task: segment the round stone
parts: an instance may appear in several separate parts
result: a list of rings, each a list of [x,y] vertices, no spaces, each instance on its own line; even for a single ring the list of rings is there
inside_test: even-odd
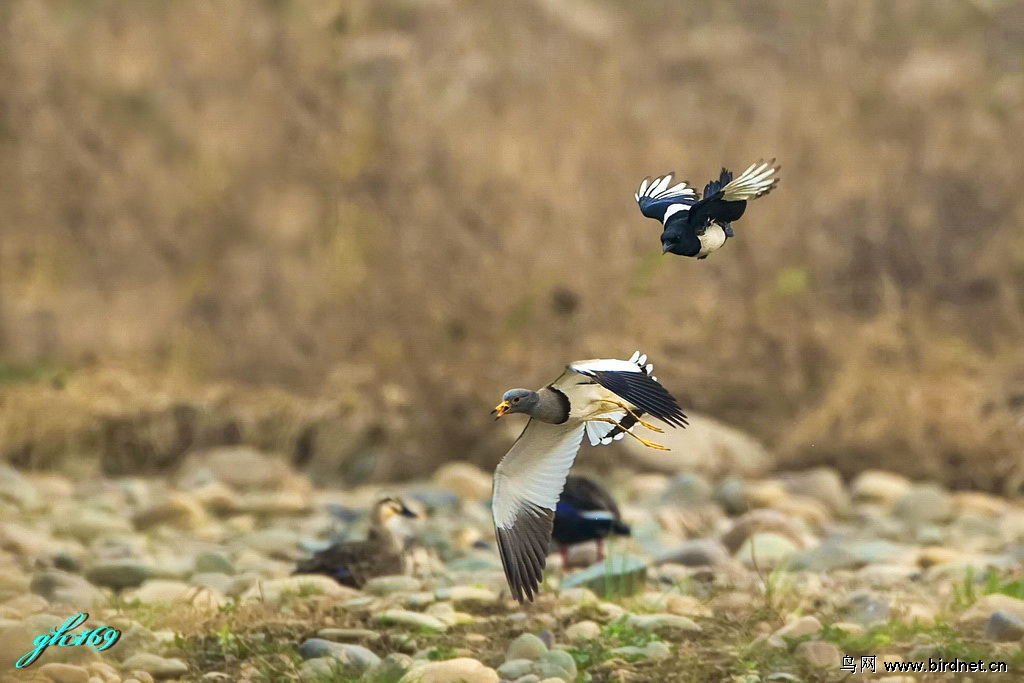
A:
[[[601,628],[596,622],[589,620],[584,620],[568,627],[565,632],[566,639],[571,642],[578,641],[594,640],[601,636]]]
[[[450,627],[445,622],[433,616],[405,610],[399,610],[387,610],[376,616],[374,620],[378,623],[385,625],[393,625],[409,627],[434,631],[445,631]]]
[[[428,662],[415,667],[409,671],[401,678],[399,683],[453,683],[457,681],[461,683],[499,683],[499,677],[496,671],[486,666],[477,660],[469,658],[458,658],[439,662]]]
[[[804,660],[813,667],[833,670],[838,669],[841,659],[841,654],[838,648],[834,645],[830,643],[819,641],[808,641],[800,643],[796,648],[795,651],[796,656]]]
[[[84,668],[77,666],[59,663],[49,663],[40,667],[39,671],[55,683],[86,683],[89,679],[89,672]]]
[[[508,646],[506,653],[506,660],[522,659],[533,660],[537,660],[546,653],[548,649],[544,642],[538,636],[528,633],[523,633],[512,641]]]
[[[527,659],[512,659],[506,661],[498,667],[497,672],[501,678],[515,680],[532,672],[534,661]]]
[[[123,661],[121,665],[122,670],[129,671],[142,671],[148,673],[156,679],[174,678],[182,676],[188,672],[188,665],[180,659],[162,657],[148,653],[138,653]]]

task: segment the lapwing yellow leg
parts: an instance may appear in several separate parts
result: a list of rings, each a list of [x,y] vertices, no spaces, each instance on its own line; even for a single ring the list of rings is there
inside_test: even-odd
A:
[[[662,450],[667,451],[671,449],[644,439],[629,431],[614,419],[605,417],[598,417],[596,418],[592,418],[588,421],[594,421],[605,422],[616,426],[626,434],[632,437],[648,447],[657,450]]]
[[[659,433],[664,433],[664,430],[650,423],[645,421],[634,411],[623,403],[617,401],[607,400],[603,400],[603,402],[611,404],[623,410],[637,421],[638,424],[652,431]]]

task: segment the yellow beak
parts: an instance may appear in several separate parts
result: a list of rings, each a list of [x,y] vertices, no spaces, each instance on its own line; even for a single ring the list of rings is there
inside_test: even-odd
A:
[[[494,415],[496,420],[508,413],[511,408],[510,404],[506,401],[501,401],[491,412],[491,414]]]

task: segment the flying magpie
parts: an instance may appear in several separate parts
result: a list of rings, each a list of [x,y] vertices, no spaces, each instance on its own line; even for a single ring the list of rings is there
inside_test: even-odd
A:
[[[731,224],[743,215],[748,201],[765,195],[775,187],[779,179],[772,176],[781,168],[773,160],[755,163],[734,179],[732,173],[723,167],[719,179],[710,181],[705,187],[702,198],[684,181],[671,186],[673,173],[652,180],[645,178],[634,196],[644,216],[661,221],[664,225],[661,238],[663,252],[703,259],[723,245],[728,238],[734,236]]]

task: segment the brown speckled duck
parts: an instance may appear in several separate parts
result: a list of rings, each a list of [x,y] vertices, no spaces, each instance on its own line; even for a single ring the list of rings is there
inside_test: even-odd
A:
[[[322,574],[332,577],[340,584],[360,589],[370,578],[405,573],[404,543],[389,527],[389,522],[398,517],[418,517],[401,500],[388,496],[378,501],[372,509],[370,529],[365,540],[338,542],[325,549],[314,554],[310,559],[300,562],[294,573],[299,574]]]

